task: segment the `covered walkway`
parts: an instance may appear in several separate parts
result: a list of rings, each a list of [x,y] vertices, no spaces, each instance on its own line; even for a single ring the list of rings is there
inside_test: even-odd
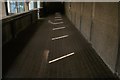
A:
[[[30,79],[53,78],[69,78],[76,79],[74,78],[85,79],[99,79],[97,78],[112,80],[119,80],[120,74],[120,30],[119,32],[120,3],[118,2],[39,2],[41,1],[33,2],[34,1],[25,2],[9,1],[7,2],[2,2],[2,10],[3,8],[2,18],[0,21],[2,25],[2,75],[3,79]]]
[[[82,35],[67,18],[63,15],[59,13],[55,14],[47,17],[41,20],[41,19],[36,22],[36,23],[31,25],[28,29],[23,32],[23,34],[18,35],[17,39],[14,41],[5,46],[3,52],[5,54],[12,53],[13,55],[17,53],[18,53],[17,56],[6,74],[3,76],[6,78],[110,78],[115,80],[116,77],[97,54],[95,51]]]

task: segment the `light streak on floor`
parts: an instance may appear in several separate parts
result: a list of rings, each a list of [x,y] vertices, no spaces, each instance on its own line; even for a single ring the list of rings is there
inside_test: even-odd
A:
[[[58,24],[63,24],[65,22],[59,22],[55,23],[49,20],[48,22],[55,25]]]
[[[66,28],[67,27],[61,27],[57,28],[53,28],[53,30],[58,30]]]
[[[57,18],[63,18],[61,17],[54,17]]]
[[[55,19],[55,21],[64,20],[62,19]]]
[[[70,35],[65,35],[63,36],[52,38],[52,40],[56,40],[68,37]]]
[[[74,54],[74,52],[71,53],[63,56],[50,61],[49,62],[49,63],[53,63],[54,62],[62,59],[70,56]]]

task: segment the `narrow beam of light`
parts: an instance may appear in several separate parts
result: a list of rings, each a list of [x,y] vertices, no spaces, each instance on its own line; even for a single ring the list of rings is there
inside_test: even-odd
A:
[[[57,18],[63,18],[61,17],[54,17]]]
[[[51,39],[54,40],[61,39],[69,36],[70,35],[66,35],[62,36],[53,38]]]
[[[52,23],[55,24],[63,24],[63,22],[59,22],[57,23]]]
[[[62,19],[55,19],[55,21],[64,20]]]
[[[67,28],[65,27],[61,27],[57,28],[53,28],[53,30],[57,30]]]
[[[50,61],[48,62],[51,63],[52,63],[61,59],[65,58],[74,54],[74,52],[71,53],[63,56]]]
[[[52,24],[63,24],[63,22],[54,23],[49,20],[48,22]]]
[[[56,12],[55,15],[62,15],[58,12]]]

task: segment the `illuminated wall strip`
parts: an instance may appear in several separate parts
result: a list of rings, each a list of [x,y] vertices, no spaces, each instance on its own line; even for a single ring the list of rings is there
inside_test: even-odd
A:
[[[62,36],[53,38],[51,39],[54,40],[65,38],[69,36],[70,35],[66,35]]]
[[[61,27],[57,28],[53,28],[53,30],[57,30],[67,28],[65,27]]]
[[[52,63],[61,59],[65,58],[74,54],[74,52],[71,53],[63,56],[50,61],[48,62],[51,63]]]

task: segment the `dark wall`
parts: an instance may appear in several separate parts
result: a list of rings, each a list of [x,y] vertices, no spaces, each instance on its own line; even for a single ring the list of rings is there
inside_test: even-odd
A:
[[[91,43],[93,48],[95,49],[98,54],[108,66],[114,73],[115,71],[115,66],[117,61],[118,47],[118,3],[110,2],[104,2],[88,3],[76,2],[73,2],[69,3],[65,3],[65,12],[67,16],[70,20],[75,26],[84,36],[86,39],[87,40]]]

